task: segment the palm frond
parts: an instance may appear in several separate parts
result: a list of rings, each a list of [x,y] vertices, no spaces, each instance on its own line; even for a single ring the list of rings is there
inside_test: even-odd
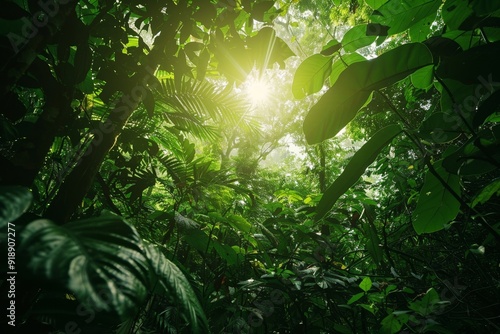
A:
[[[253,132],[259,129],[256,122],[253,122],[248,113],[250,106],[241,97],[237,95],[232,87],[228,85],[224,87],[219,86],[209,81],[199,81],[190,79],[184,80],[179,84],[176,84],[174,79],[162,79],[162,84],[158,91],[161,98],[159,100],[174,110],[178,112],[194,115],[203,119],[209,118],[217,123],[222,121],[227,124],[234,127],[241,127]]]
[[[180,269],[165,256],[161,251],[159,247],[148,243],[145,247],[150,266],[152,271],[157,277],[159,286],[162,288],[163,292],[166,296],[173,296],[175,304],[179,306],[181,315],[187,323],[191,326],[190,333],[208,333],[208,324],[203,310],[196,295],[187,279]]]
[[[174,157],[170,156],[167,156],[160,154],[156,158],[162,165],[162,166],[172,178],[174,182],[178,184],[182,182],[185,182],[187,177],[190,172],[188,166],[187,166]]]

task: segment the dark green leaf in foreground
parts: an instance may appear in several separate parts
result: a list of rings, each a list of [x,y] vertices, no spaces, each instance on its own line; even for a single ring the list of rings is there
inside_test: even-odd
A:
[[[317,207],[317,213],[316,218],[317,220],[323,217],[333,206],[340,197],[360,178],[367,168],[376,158],[382,149],[388,145],[393,139],[396,136],[402,131],[400,125],[390,125],[378,131],[367,143],[366,143],[356,152],[347,165],[342,173],[325,192]]]
[[[123,221],[120,217],[108,214],[99,217],[76,221],[69,223],[64,226],[59,226],[47,220],[37,220],[27,225],[21,236],[21,243],[18,252],[27,256],[28,260],[27,267],[36,277],[61,284],[74,294],[79,301],[96,309],[117,312],[122,318],[133,315],[138,305],[143,302],[146,296],[148,262],[141,247],[141,241],[135,229]]]
[[[435,232],[444,228],[449,222],[455,218],[458,213],[460,208],[460,204],[456,198],[447,190],[435,175],[428,171],[425,178],[424,184],[420,192],[420,196],[416,208],[413,213],[413,227],[418,234]],[[433,166],[436,171],[445,182],[460,196],[460,179],[457,175],[449,174],[442,166],[442,161],[438,161]]]
[[[208,324],[203,310],[199,302],[195,293],[191,287],[188,280],[178,267],[168,259],[165,256],[157,246],[149,244],[146,247],[147,257],[153,272],[158,279],[158,283],[166,295],[174,296],[175,305],[178,305],[181,313],[184,319],[190,326],[190,333],[208,333]]]
[[[417,0],[411,1],[389,0],[389,1],[376,10],[371,17],[372,21],[389,27],[388,34],[390,35],[405,31],[421,20],[436,12],[441,5],[441,1],[429,0]]]
[[[8,186],[4,187],[0,187],[0,228],[3,229],[9,223],[21,216],[29,207],[31,203],[32,197],[30,191],[26,188],[18,186]]]
[[[363,106],[373,90],[383,88],[393,84],[403,79],[417,70],[432,63],[432,55],[424,44],[413,43],[398,47],[372,60],[354,63],[344,70],[336,82],[311,109],[304,122],[304,130],[307,141],[311,144],[318,143],[335,135],[354,118],[359,109]]]

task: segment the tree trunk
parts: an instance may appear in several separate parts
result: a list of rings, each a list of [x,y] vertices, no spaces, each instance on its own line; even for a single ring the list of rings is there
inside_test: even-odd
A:
[[[108,152],[112,149],[123,128],[132,114],[139,104],[140,100],[140,96],[136,96],[124,95],[110,114],[106,122],[101,124],[100,128],[94,131],[94,137],[92,141],[85,152],[83,157],[78,161],[77,165],[66,178],[60,188],[56,196],[47,210],[45,216],[61,224],[66,223],[80,204],[90,188],[97,173]],[[137,85],[133,90],[139,89]]]

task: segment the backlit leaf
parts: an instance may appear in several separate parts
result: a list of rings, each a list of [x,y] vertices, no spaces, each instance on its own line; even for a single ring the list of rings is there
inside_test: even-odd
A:
[[[370,278],[371,277],[366,277],[360,282],[359,286],[364,292],[368,292],[371,288],[372,286],[372,282]]]
[[[367,46],[371,44],[376,40],[376,36],[367,36],[367,24],[363,24],[354,27],[347,31],[343,38],[341,43],[343,47],[346,52],[351,52],[355,51],[360,48]]]
[[[441,1],[429,0],[410,1],[390,0],[389,1],[376,10],[371,17],[372,21],[389,27],[388,34],[390,35],[405,31],[412,26],[433,13],[435,13],[441,5]]]
[[[344,70],[336,82],[311,109],[304,122],[304,130],[308,143],[313,144],[334,136],[346,125],[352,120],[358,111],[365,103],[373,90],[379,89],[393,84],[398,81],[403,79],[415,71],[425,66],[432,64],[432,55],[424,44],[414,43],[398,47],[372,60],[354,63]]]
[[[497,195],[495,196],[500,196],[500,179],[497,179],[482,189],[480,193],[475,197],[472,203],[472,207],[474,207],[478,204],[483,204],[487,202],[492,196]]]
[[[332,70],[332,56],[327,57],[320,54],[315,54],[305,59],[300,65],[295,73],[292,85],[292,91],[295,98],[300,99],[306,96],[320,91],[323,86],[326,79],[330,74]]]
[[[444,228],[446,224],[455,218],[459,211],[460,207],[460,203],[443,185],[438,178],[428,171],[425,178],[424,184],[420,192],[420,196],[418,200],[417,206],[413,213],[413,227],[418,234],[435,232]],[[445,182],[460,196],[460,178],[456,175],[448,173],[442,166],[442,161],[438,161],[433,166],[436,171]]]
[[[390,125],[378,131],[367,143],[366,143],[357,151],[351,159],[342,173],[325,192],[317,207],[317,213],[315,219],[320,219],[329,211],[340,197],[359,179],[366,169],[375,159],[383,148],[389,144],[401,131],[401,127],[398,125]]]

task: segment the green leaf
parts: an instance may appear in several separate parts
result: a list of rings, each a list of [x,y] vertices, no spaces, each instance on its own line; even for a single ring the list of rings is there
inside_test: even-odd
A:
[[[317,207],[315,220],[317,220],[323,217],[333,206],[340,196],[344,194],[362,175],[366,169],[375,159],[383,148],[389,144],[395,136],[396,136],[402,131],[400,125],[390,125],[378,131],[367,143],[366,143],[356,152],[347,165],[342,173],[324,193]]]
[[[375,308],[373,304],[359,304],[359,306],[363,308],[373,314],[375,314]]]
[[[347,304],[350,305],[355,302],[361,298],[366,294],[362,292],[357,294],[356,294],[351,297],[348,301]]]
[[[208,333],[208,325],[206,317],[197,297],[184,273],[162,253],[159,247],[148,243],[145,247],[148,262],[152,271],[155,275],[155,279],[152,283],[158,282],[161,287],[165,296],[172,297],[174,304],[179,306],[181,310],[181,314],[186,322],[190,325],[190,332],[195,333]]]
[[[370,222],[365,229],[367,239],[366,244],[366,248],[371,257],[375,264],[379,265],[383,258],[383,252],[381,246],[380,247],[381,242],[374,224]]]
[[[413,26],[421,20],[434,13],[435,14],[441,5],[441,1],[429,0],[406,1],[396,0],[389,0],[389,1],[376,10],[370,17],[372,21],[389,27],[388,34],[390,35],[402,32]]]
[[[474,207],[478,204],[483,204],[487,202],[492,196],[497,195],[495,196],[500,196],[500,179],[496,179],[481,190],[479,194],[475,197],[472,203],[472,207]]]
[[[366,4],[371,7],[371,8],[375,10],[377,9],[385,3],[388,1],[386,0],[365,0]]]
[[[490,15],[495,16],[493,13],[494,13],[499,10],[500,10],[500,2],[497,1],[480,0],[471,2],[470,3],[476,15],[483,16]],[[496,15],[498,18],[498,14],[497,12]]]
[[[381,321],[381,325],[382,325],[380,332],[382,334],[393,334],[398,333],[401,329],[403,325],[407,323],[409,319],[409,315],[405,313],[399,314],[397,315],[393,313],[391,313]]]
[[[350,122],[369,97],[372,91],[391,85],[398,81],[403,79],[415,71],[425,66],[432,64],[432,55],[424,44],[414,43],[398,47],[372,60],[354,63],[344,70],[336,82],[311,109],[304,122],[304,130],[308,143],[313,144],[334,136],[346,125]]]
[[[242,232],[249,233],[251,230],[252,226],[244,217],[237,215],[230,215],[227,220],[230,225],[237,230],[241,231]]]
[[[413,227],[418,234],[435,232],[444,228],[446,224],[456,217],[460,208],[460,203],[442,184],[429,170],[425,177],[424,185],[422,187],[416,208],[413,213]],[[456,175],[448,173],[442,166],[442,159],[433,165],[434,168],[443,180],[460,196],[460,178]]]
[[[369,291],[370,290],[372,286],[372,282],[370,278],[371,277],[366,277],[360,282],[359,286],[365,293]]]
[[[44,280],[64,286],[76,296],[83,303],[97,309],[115,312],[123,318],[135,315],[136,309],[145,299],[148,282],[148,265],[141,246],[141,239],[134,228],[123,221],[120,217],[109,214],[94,218],[71,222],[63,226],[58,226],[47,220],[37,220],[30,223],[23,231],[18,252],[26,256],[27,267],[37,279]]]
[[[444,4],[442,10],[442,17],[444,22],[449,30],[458,30],[461,24],[474,13],[471,7],[469,7],[469,0],[447,0]]]
[[[32,199],[32,195],[30,191],[26,188],[19,186],[4,186],[0,188],[0,229],[4,229],[8,224],[18,218],[28,209],[31,204]]]
[[[429,65],[422,68],[414,72],[411,76],[411,81],[414,86],[415,87],[421,89],[427,89],[432,85],[434,77],[434,67],[433,65]]]
[[[326,57],[320,54],[315,54],[305,59],[299,66],[294,76],[292,87],[292,91],[295,98],[300,99],[306,96],[320,91],[323,86],[326,79],[330,74],[332,69],[332,56]]]
[[[464,84],[469,85],[483,86],[481,90],[485,93],[480,93],[477,89],[474,93],[479,96],[485,94],[489,95],[498,84],[494,81],[500,74],[500,67],[497,63],[498,54],[500,53],[500,42],[494,42],[472,48],[462,52],[457,53],[449,57],[443,58],[436,71],[437,75],[442,79],[450,78],[459,81]]]
[[[435,311],[437,306],[440,301],[439,295],[434,288],[430,288],[422,298],[421,300],[416,301],[409,303],[409,308],[424,317],[430,314]]]
[[[409,31],[410,38],[412,42],[421,42],[425,41],[431,32],[431,27],[436,17],[436,13],[435,12],[430,15],[411,27]]]
[[[376,40],[376,36],[367,36],[367,24],[363,24],[355,26],[346,32],[342,39],[341,43],[343,47],[346,52],[352,52],[357,50],[360,48],[367,46],[371,44]]]
[[[351,53],[340,56],[333,64],[332,69],[329,80],[330,80],[330,85],[333,86],[342,72],[350,65],[354,63],[363,61],[367,60],[364,57],[357,53]]]
[[[477,133],[477,137],[472,137],[459,148],[444,158],[442,166],[450,173],[465,176],[484,174],[498,169],[498,161],[500,161],[500,125],[489,128],[487,127]]]
[[[265,21],[265,13],[272,8],[275,2],[276,1],[265,1],[254,4],[252,8],[252,15],[254,19],[263,22]]]
[[[463,133],[463,126],[457,126],[457,123],[451,121],[454,120],[453,116],[445,113],[439,112],[435,112],[423,121],[419,129],[419,133],[422,139],[432,142],[441,144],[449,142],[455,139]]]
[[[329,56],[338,51],[342,46],[337,40],[333,39],[332,39],[323,47],[321,52],[320,53],[320,54],[325,56]]]

